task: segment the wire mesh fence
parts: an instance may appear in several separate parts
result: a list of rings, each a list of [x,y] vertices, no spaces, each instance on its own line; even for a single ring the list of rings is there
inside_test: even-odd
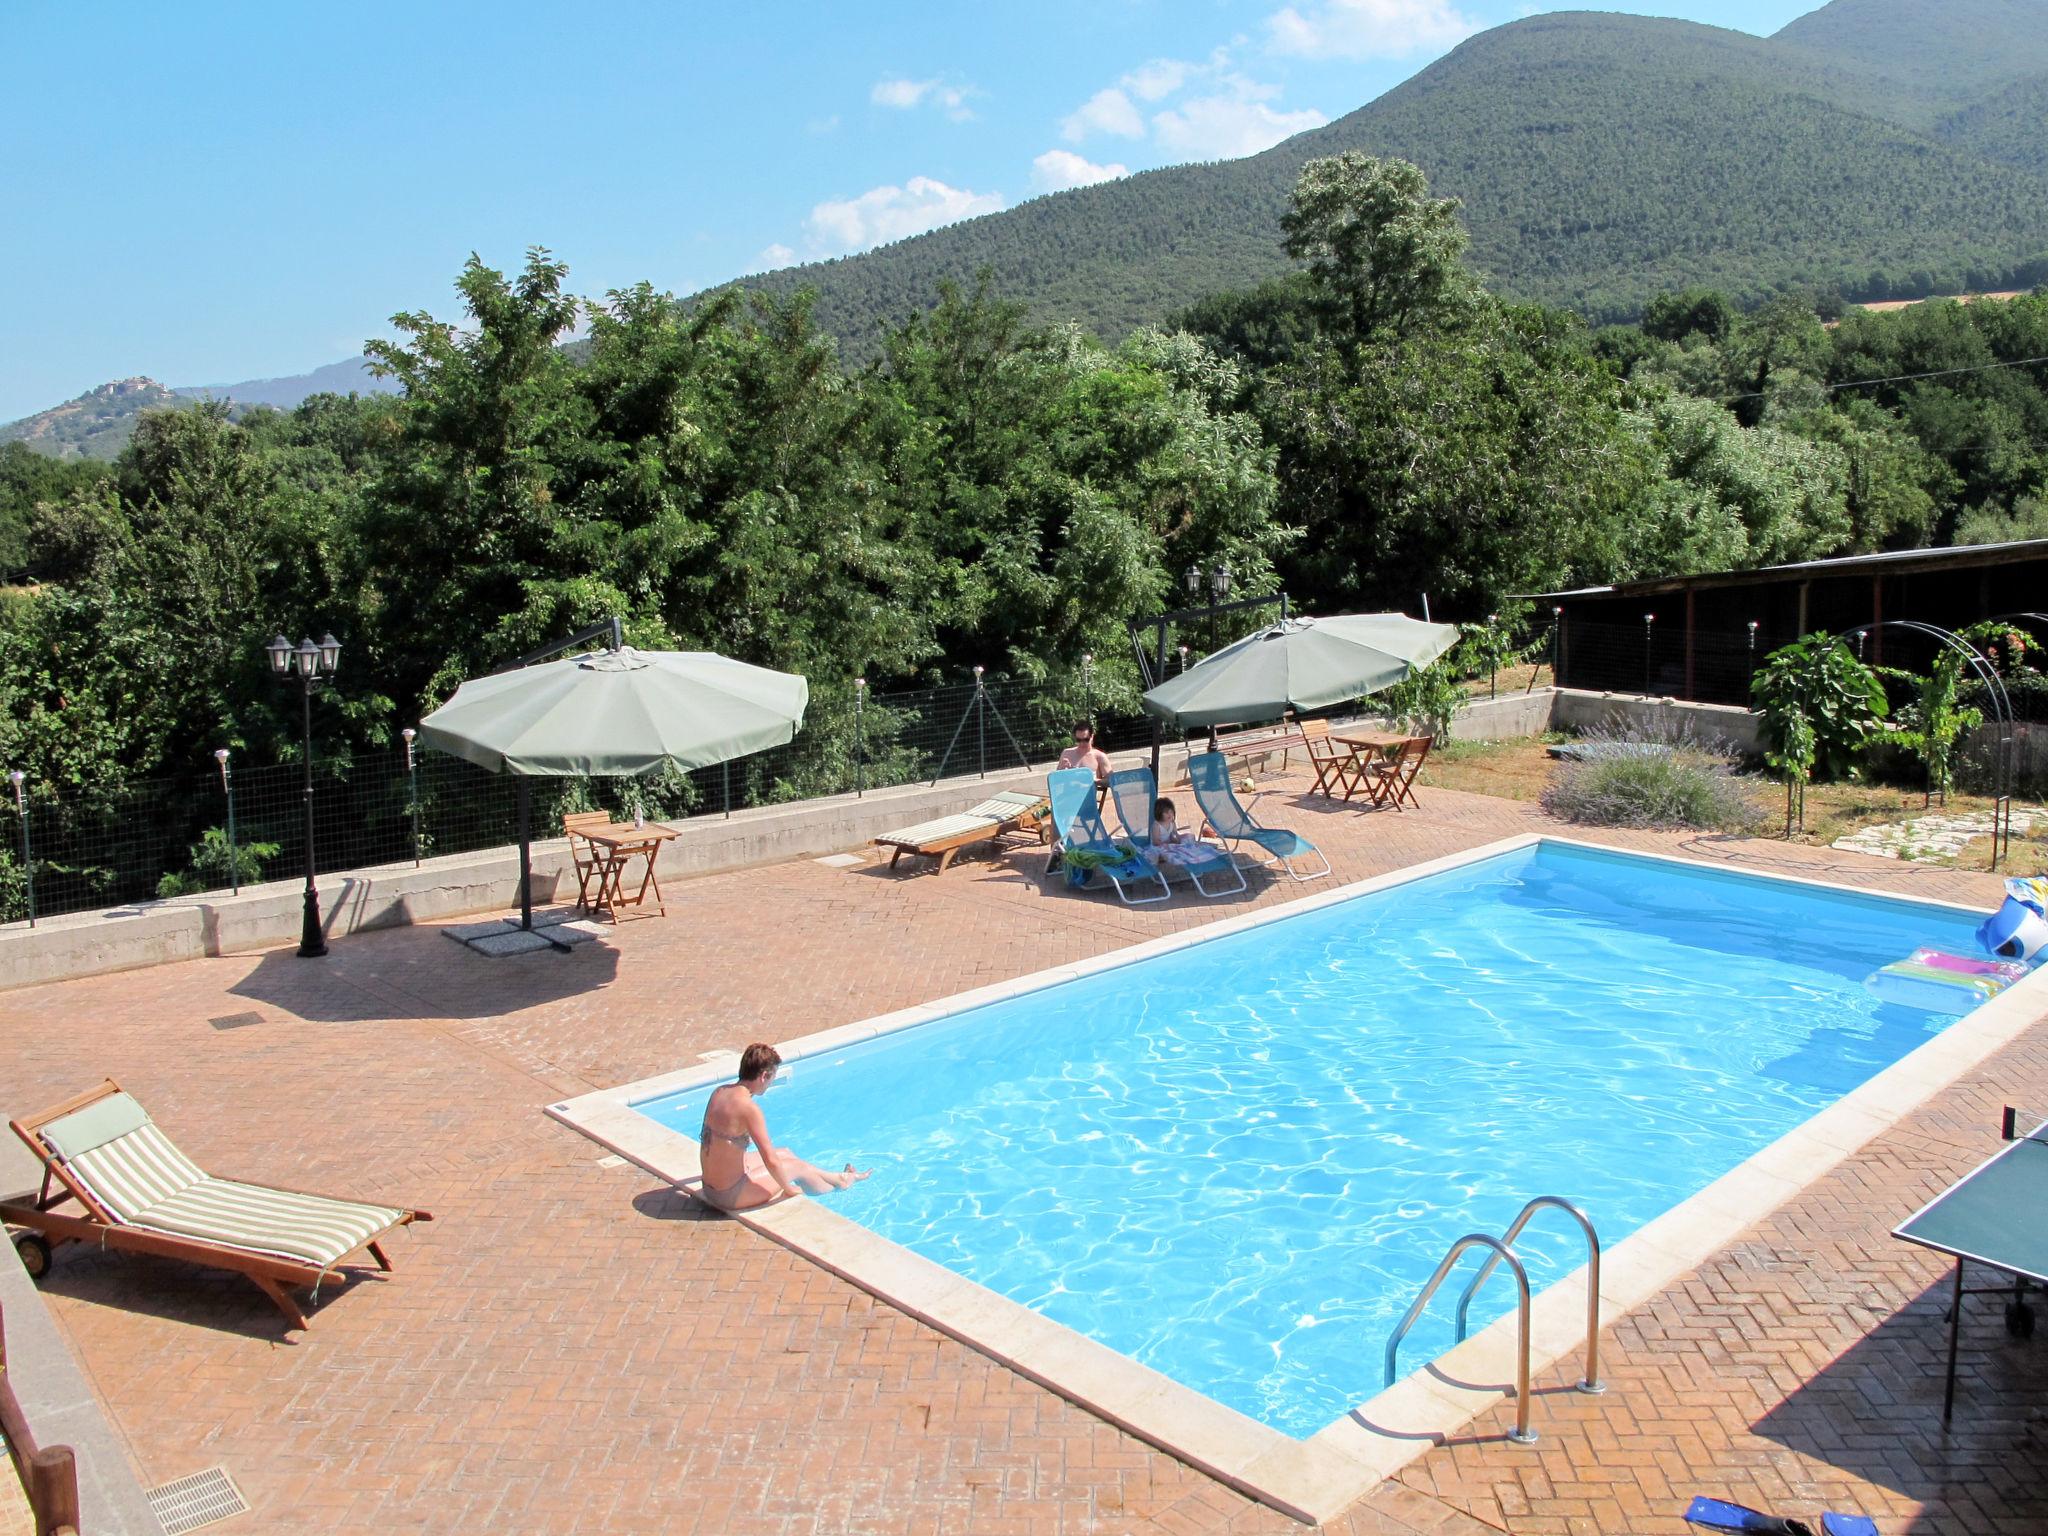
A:
[[[814,692],[804,730],[784,746],[724,764],[633,779],[531,779],[533,826],[541,837],[568,811],[592,809],[671,820],[953,776],[1002,773],[1050,759],[1068,740],[1072,723],[1104,707],[1087,674],[1039,685],[991,679],[881,696],[850,683]],[[0,838],[0,923],[297,878],[306,868],[308,781],[303,762],[247,765],[232,760],[188,774],[65,793],[30,779],[20,784],[9,835]],[[516,781],[445,754],[417,747],[315,760],[310,786],[313,861],[322,873],[388,865],[506,845],[517,839]],[[1112,751],[1151,741],[1151,721],[1131,711],[1109,711],[1096,721],[1100,743]]]
[[[1752,677],[1771,652],[1797,637],[1743,625],[1724,629],[1700,627],[1688,631],[1683,625],[1652,619],[1637,625],[1569,619],[1544,637],[1544,659],[1554,658],[1560,685],[1572,688],[1673,698],[1694,702],[1747,706]]]
[[[591,809],[670,820],[956,776],[1005,773],[1055,756],[1078,718],[1094,722],[1098,743],[1110,752],[1144,746],[1153,740],[1153,721],[1086,672],[1038,682],[978,677],[921,691],[875,694],[853,681],[814,688],[804,729],[788,744],[729,763],[632,779],[531,779],[533,826],[544,837],[564,812]],[[302,762],[246,765],[232,761],[182,775],[65,794],[29,779],[18,786],[11,835],[0,837],[0,923],[296,878],[306,867],[308,784]],[[518,836],[516,781],[436,751],[400,749],[317,759],[311,775],[313,856],[320,872],[362,869],[504,846]],[[1494,664],[1521,665],[1528,686],[1554,678],[1562,686],[1746,705],[1750,679],[1770,652],[1794,637],[1741,627],[1728,632],[1571,621],[1556,626],[1547,615],[1503,640]],[[1912,636],[1864,637],[1866,660],[1907,668],[1925,666]],[[2048,688],[2012,688],[2017,719],[2048,721]],[[1489,663],[1468,658],[1464,669],[1483,693]],[[1169,654],[1168,675],[1200,658]]]

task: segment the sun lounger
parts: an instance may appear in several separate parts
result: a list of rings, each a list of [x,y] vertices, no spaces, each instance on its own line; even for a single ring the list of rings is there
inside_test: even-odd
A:
[[[1200,809],[1216,836],[1230,847],[1249,842],[1271,856],[1262,863],[1279,865],[1296,881],[1312,880],[1332,873],[1330,863],[1315,845],[1299,834],[1285,829],[1266,827],[1255,821],[1238,801],[1230,781],[1229,762],[1221,753],[1200,753],[1188,759],[1189,781]],[[1310,855],[1321,861],[1322,869],[1304,875],[1293,862]]]
[[[383,1271],[392,1267],[380,1241],[398,1228],[432,1218],[427,1211],[368,1204],[210,1177],[180,1151],[132,1098],[110,1078],[99,1087],[35,1115],[9,1123],[45,1169],[39,1195],[0,1203],[0,1221],[27,1230],[15,1240],[26,1268],[38,1277],[48,1269],[51,1248],[72,1240],[114,1250],[176,1258],[247,1275],[296,1327],[308,1327],[306,1315],[288,1291],[341,1276],[341,1260],[364,1249]],[[76,1213],[55,1209],[76,1201]]]
[[[1112,772],[1108,789],[1126,840],[1143,855],[1151,851],[1151,813],[1158,797],[1156,781],[1150,768],[1141,766]],[[1225,851],[1206,844],[1192,843],[1179,845],[1206,855],[1197,861],[1181,862],[1165,859],[1152,861],[1164,876],[1176,868],[1184,870],[1201,895],[1211,897],[1244,891],[1248,884],[1233,858]],[[1204,880],[1235,882],[1211,891]]]
[[[1112,839],[1101,818],[1094,775],[1088,768],[1055,769],[1047,779],[1055,850],[1047,865],[1046,878],[1058,871],[1075,884],[1086,883],[1085,871],[1098,871],[1105,875],[1126,905],[1169,899],[1171,890],[1160,871],[1135,851],[1128,841]],[[1156,883],[1157,894],[1133,895],[1134,890],[1147,891]]]
[[[939,859],[937,873],[943,873],[958,853],[968,847],[1019,832],[1036,832],[1049,809],[1046,797],[1025,792],[1002,792],[965,811],[873,837],[872,845],[894,849],[889,866],[893,870],[906,853]]]

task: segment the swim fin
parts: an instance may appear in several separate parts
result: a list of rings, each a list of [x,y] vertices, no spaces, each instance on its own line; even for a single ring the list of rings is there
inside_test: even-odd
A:
[[[1772,1516],[1740,1505],[1696,1495],[1683,1517],[1687,1522],[1714,1531],[1737,1533],[1741,1536],[1813,1536],[1812,1529],[1800,1521]]]
[[[1813,1536],[1811,1528],[1799,1520],[1773,1516],[1725,1501],[1696,1496],[1683,1516],[1687,1522],[1715,1531],[1738,1533],[1742,1536]],[[1821,1536],[1880,1536],[1875,1522],[1867,1517],[1829,1512],[1822,1516]]]

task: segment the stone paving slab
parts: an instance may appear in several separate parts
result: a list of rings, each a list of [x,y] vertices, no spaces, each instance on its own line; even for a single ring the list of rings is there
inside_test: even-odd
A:
[[[485,960],[421,928],[355,935],[318,961],[281,949],[28,989],[0,997],[0,1111],[16,1114],[112,1073],[135,1091],[196,1159],[218,1172],[433,1208],[438,1220],[399,1235],[392,1274],[324,1289],[309,1331],[295,1334],[242,1278],[132,1257],[65,1250],[43,1294],[151,1484],[223,1463],[255,1506],[247,1528],[269,1532],[1287,1532],[1302,1529],[668,1189],[539,1114],[545,1103],[684,1066],[753,1038],[789,1038],[1111,950],[1302,892],[1261,873],[1242,897],[1133,909],[1039,884],[1043,853],[991,850],[962,858],[939,880],[803,861],[676,884],[668,920],[627,924],[576,950]],[[1570,1362],[1545,1383],[1533,1450],[1488,1437],[1506,1417],[1429,1454],[1332,1528],[1350,1533],[1677,1532],[1673,1513],[1696,1490],[1811,1514],[1817,1501],[1884,1514],[1886,1533],[2048,1530],[2038,1485],[2048,1381],[2040,1345],[2007,1346],[1995,1315],[1971,1316],[1956,1431],[1939,1432],[1938,1260],[1883,1236],[1895,1219],[1980,1158],[2002,1098],[2048,1105],[2048,1032],[2038,1028],[1612,1329],[1602,1399],[1560,1392]],[[1363,812],[1306,798],[1296,777],[1260,809],[1326,846],[1342,882],[1553,825],[1524,805],[1425,788],[1420,812]],[[1993,906],[1993,878],[1764,841],[1640,834],[1599,840]],[[261,1023],[220,1032],[208,1020],[247,1010]]]

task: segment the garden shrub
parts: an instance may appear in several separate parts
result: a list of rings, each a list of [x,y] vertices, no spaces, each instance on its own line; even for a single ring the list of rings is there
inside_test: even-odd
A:
[[[1656,737],[1638,733],[1593,734],[1588,744],[1595,749],[1583,759],[1563,761],[1542,794],[1540,803],[1548,813],[1578,824],[1632,828],[1738,832],[1753,831],[1763,819],[1746,778],[1737,773],[1731,757],[1688,736]]]

